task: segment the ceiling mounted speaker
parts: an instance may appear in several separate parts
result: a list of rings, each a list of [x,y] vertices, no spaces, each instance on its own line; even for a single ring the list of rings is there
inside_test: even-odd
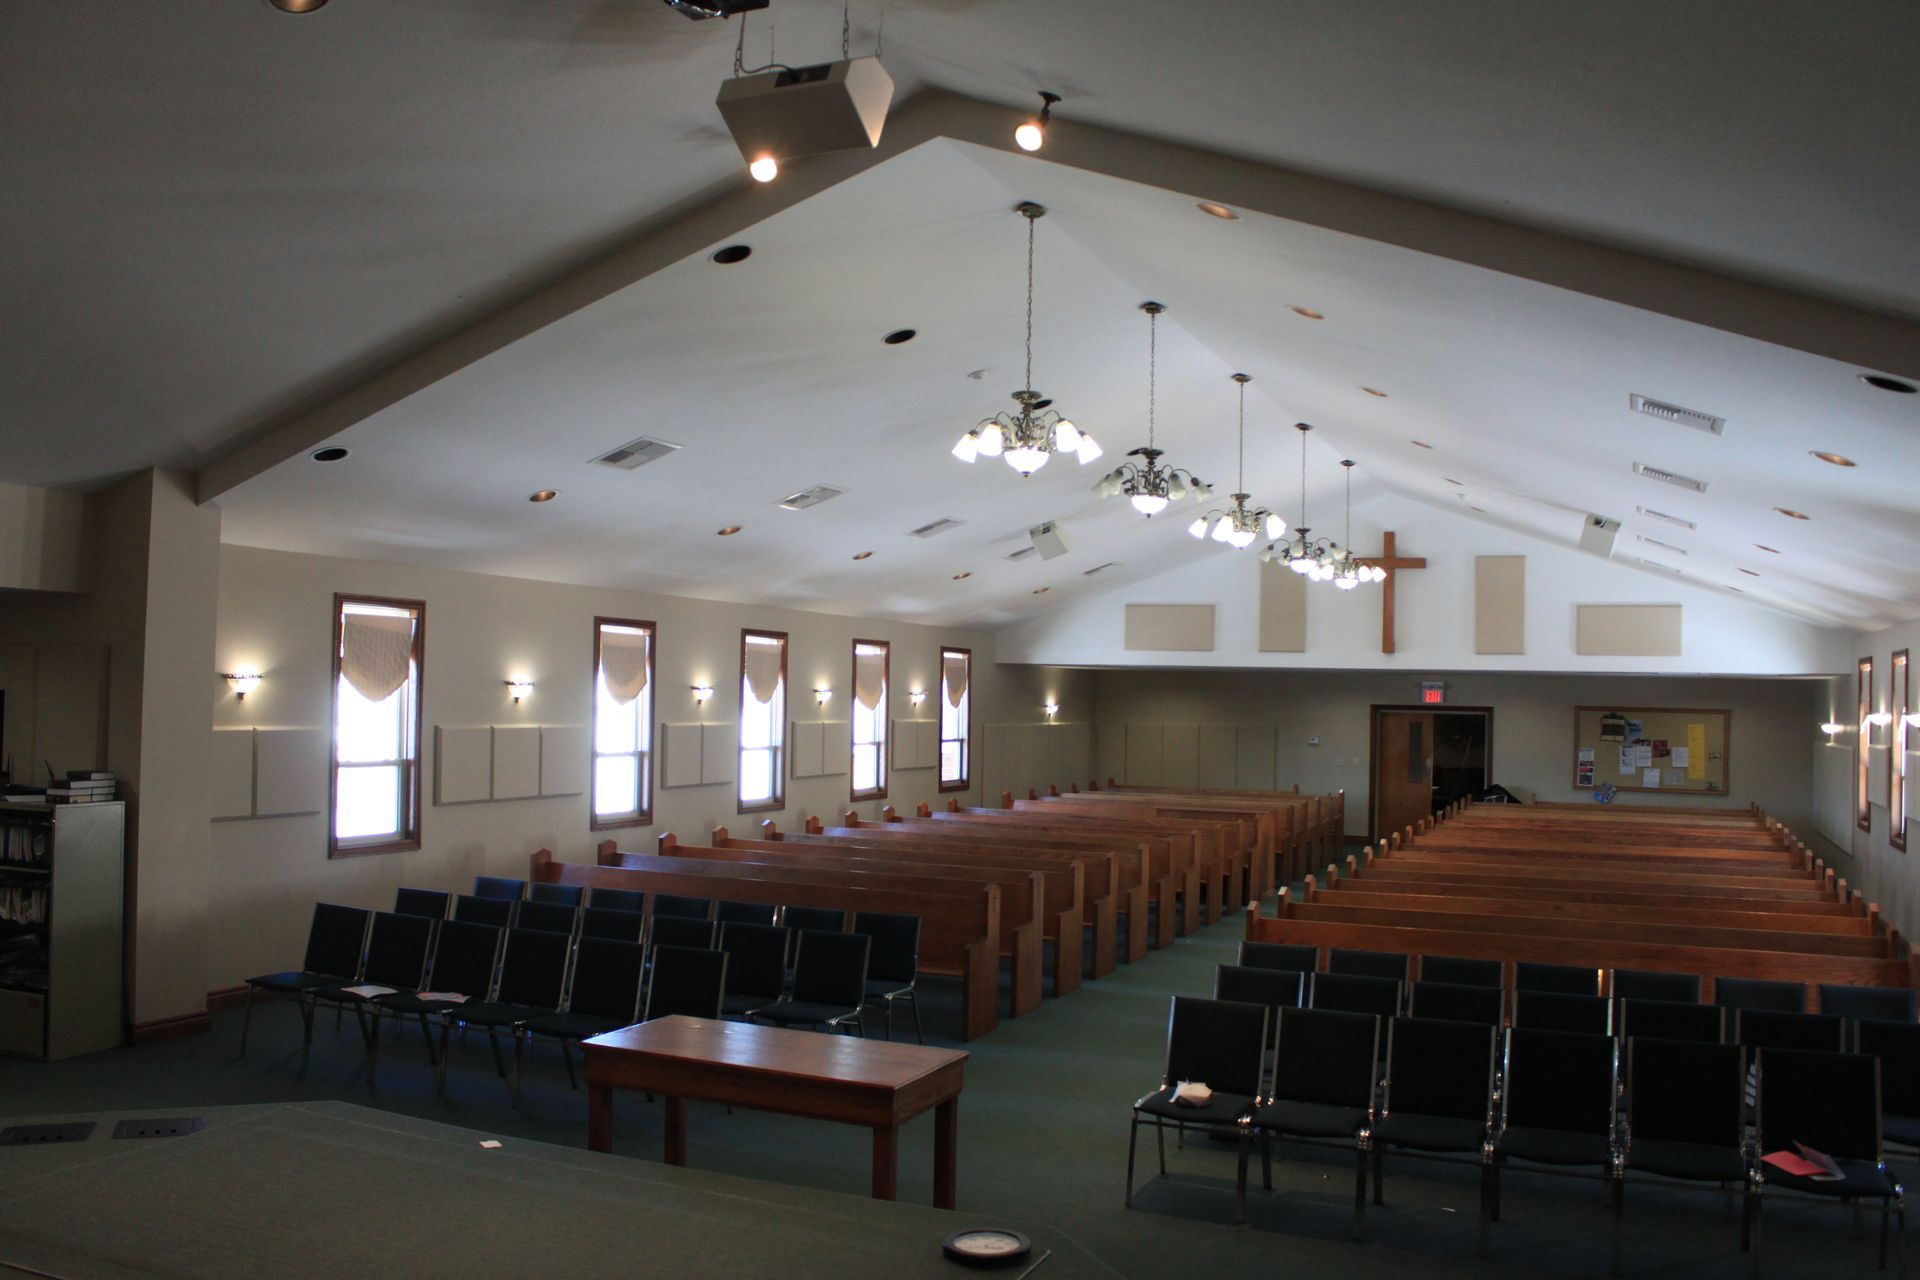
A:
[[[1044,560],[1051,560],[1067,554],[1070,548],[1057,522],[1049,521],[1029,529],[1030,539],[1034,548]]]

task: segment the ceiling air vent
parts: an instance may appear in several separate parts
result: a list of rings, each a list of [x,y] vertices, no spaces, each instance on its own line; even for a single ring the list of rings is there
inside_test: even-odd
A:
[[[1037,554],[1037,549],[1031,545],[1027,545],[1007,554],[1004,558],[1010,561],[1018,561]]]
[[[805,510],[844,494],[845,490],[829,485],[817,485],[782,498],[776,505],[784,510],[797,511]]]
[[[1093,576],[1109,569],[1120,567],[1120,562],[1107,562],[1105,563],[1083,571],[1083,576]]]
[[[910,536],[922,538],[929,538],[961,525],[964,521],[956,518],[946,517],[929,523],[910,531]]]
[[[1709,433],[1717,436],[1722,434],[1725,424],[1725,419],[1699,411],[1648,398],[1637,394],[1631,394],[1630,405],[1634,411],[1666,421]]]
[[[1689,555],[1687,549],[1643,535],[1636,535],[1638,541],[1652,547],[1656,547],[1683,556]]]
[[[1637,562],[1653,568],[1677,575],[1683,575],[1683,570],[1676,566],[1669,565],[1642,557],[1637,557]]]
[[[1691,530],[1697,530],[1698,526],[1694,521],[1689,520],[1654,509],[1643,506],[1636,506],[1637,512],[1645,517],[1671,524]]]
[[[1636,462],[1632,464],[1633,473],[1697,493],[1705,493],[1707,489],[1707,482]]]
[[[681,449],[680,445],[646,437],[640,437],[590,460],[592,463],[630,471],[657,460]]]

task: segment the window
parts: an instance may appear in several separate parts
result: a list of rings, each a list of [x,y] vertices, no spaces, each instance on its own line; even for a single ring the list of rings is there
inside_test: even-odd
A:
[[[651,820],[651,695],[654,667],[654,626],[650,622],[596,617],[594,654],[593,761],[591,784],[591,827],[595,830],[643,824]]]
[[[1910,694],[1909,652],[1904,649],[1892,653],[1889,694],[1894,718],[1891,726],[1889,762],[1889,842],[1892,847],[1905,851],[1907,843],[1906,783],[1908,763],[1908,715],[1911,711]]]
[[[334,691],[329,856],[409,850],[420,848],[420,795],[421,678],[425,606],[420,602],[336,595],[333,658]]]
[[[742,630],[738,792],[739,812],[782,808],[784,804],[784,742],[788,636],[784,633]]]
[[[1869,738],[1872,729],[1867,717],[1872,713],[1873,664],[1870,656],[1859,660],[1857,668],[1857,683],[1858,699],[1856,725],[1856,823],[1859,830],[1871,832],[1870,800],[1870,761]]]
[[[886,796],[886,743],[888,720],[889,647],[888,643],[855,640],[853,646],[852,758],[851,799],[880,799]]]
[[[970,688],[971,651],[964,649],[943,649],[941,653],[941,682],[939,708],[939,790],[944,791],[966,790],[970,784],[969,742],[971,701]]]

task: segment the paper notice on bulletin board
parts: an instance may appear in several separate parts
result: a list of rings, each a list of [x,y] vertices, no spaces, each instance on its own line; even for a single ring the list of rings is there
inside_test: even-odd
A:
[[[1655,768],[1647,768],[1642,771],[1642,786],[1651,789],[1660,789],[1662,778],[1662,770]]]
[[[1687,725],[1688,749],[1688,758],[1686,764],[1688,780],[1699,780],[1707,778],[1706,726],[1702,723],[1694,722]],[[1676,760],[1674,764],[1679,765],[1681,761]]]

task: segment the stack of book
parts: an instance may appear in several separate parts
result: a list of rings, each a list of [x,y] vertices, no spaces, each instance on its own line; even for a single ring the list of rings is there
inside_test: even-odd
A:
[[[76,804],[115,800],[116,778],[112,772],[87,770],[69,771],[64,784],[48,787],[46,794],[47,802],[53,804]]]

